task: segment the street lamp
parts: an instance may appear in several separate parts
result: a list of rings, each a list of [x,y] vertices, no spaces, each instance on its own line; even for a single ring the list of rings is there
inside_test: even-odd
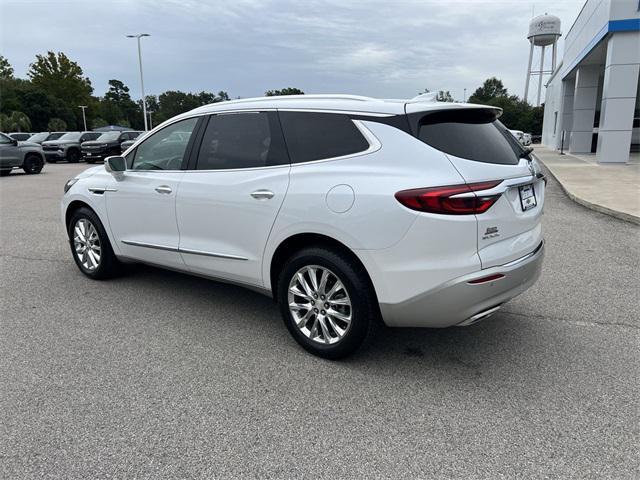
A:
[[[464,92],[463,95],[463,103],[466,103],[466,90],[468,89],[464,88],[463,91]]]
[[[151,35],[144,33],[142,34],[126,35],[127,38],[136,38],[137,40],[138,52],[139,62],[140,76],[142,95],[143,112],[144,122],[144,128],[146,132],[148,130],[147,117],[146,105],[146,101],[144,89],[143,73],[142,64],[141,48],[140,39]]]
[[[78,107],[82,109],[82,113],[84,126],[84,131],[87,131],[87,126],[85,113],[85,109],[89,107],[85,105],[81,105]]]

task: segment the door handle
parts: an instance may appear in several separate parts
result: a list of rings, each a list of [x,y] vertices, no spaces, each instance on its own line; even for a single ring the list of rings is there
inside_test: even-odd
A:
[[[164,194],[168,194],[172,193],[172,189],[168,186],[166,185],[163,185],[156,187],[155,190],[157,193]]]
[[[274,195],[273,191],[268,190],[260,189],[262,190],[257,190],[251,193],[250,195],[255,199],[260,200],[264,200],[271,199]]]

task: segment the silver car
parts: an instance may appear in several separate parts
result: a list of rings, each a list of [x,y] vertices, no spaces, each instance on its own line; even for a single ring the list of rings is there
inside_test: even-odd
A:
[[[40,173],[45,163],[44,156],[41,146],[35,143],[23,142],[19,142],[3,133],[0,133],[0,176],[6,176],[10,174],[13,168],[22,168],[28,174],[35,174]]]

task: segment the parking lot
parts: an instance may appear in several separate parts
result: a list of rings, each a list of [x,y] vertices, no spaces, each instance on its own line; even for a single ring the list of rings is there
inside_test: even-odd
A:
[[[0,180],[0,478],[204,477],[335,478],[426,478],[434,476],[464,478],[638,478],[640,474],[640,288],[640,228],[571,203],[552,178],[549,182],[545,220],[547,250],[544,271],[537,285],[486,321],[471,327],[439,330],[385,330],[370,348],[342,362],[325,361],[303,352],[288,334],[271,299],[241,288],[144,266],[133,266],[123,278],[97,283],[81,275],[71,258],[60,220],[59,202],[65,180],[87,167],[83,164],[49,164],[39,176],[16,173]]]

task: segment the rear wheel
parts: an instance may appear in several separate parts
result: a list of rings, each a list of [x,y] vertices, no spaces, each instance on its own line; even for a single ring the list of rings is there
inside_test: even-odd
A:
[[[25,159],[23,163],[23,170],[28,174],[37,174],[41,172],[44,164],[43,159],[38,155],[28,155]]]
[[[0,177],[8,176],[11,172],[11,169],[2,169],[4,170],[0,170]]]
[[[114,253],[104,228],[98,216],[91,209],[83,207],[77,210],[72,215],[68,227],[71,251],[75,262],[82,273],[93,279],[106,279],[117,275],[121,267],[120,263]]]
[[[67,159],[69,163],[78,163],[80,159],[80,152],[76,149],[72,149],[67,152]]]
[[[343,358],[358,349],[364,341],[372,337],[376,326],[379,321],[379,311],[376,298],[367,276],[362,267],[346,255],[323,247],[313,247],[302,250],[291,257],[286,263],[280,275],[278,283],[278,300],[284,322],[290,333],[299,344],[308,351],[323,358],[334,359]]]

